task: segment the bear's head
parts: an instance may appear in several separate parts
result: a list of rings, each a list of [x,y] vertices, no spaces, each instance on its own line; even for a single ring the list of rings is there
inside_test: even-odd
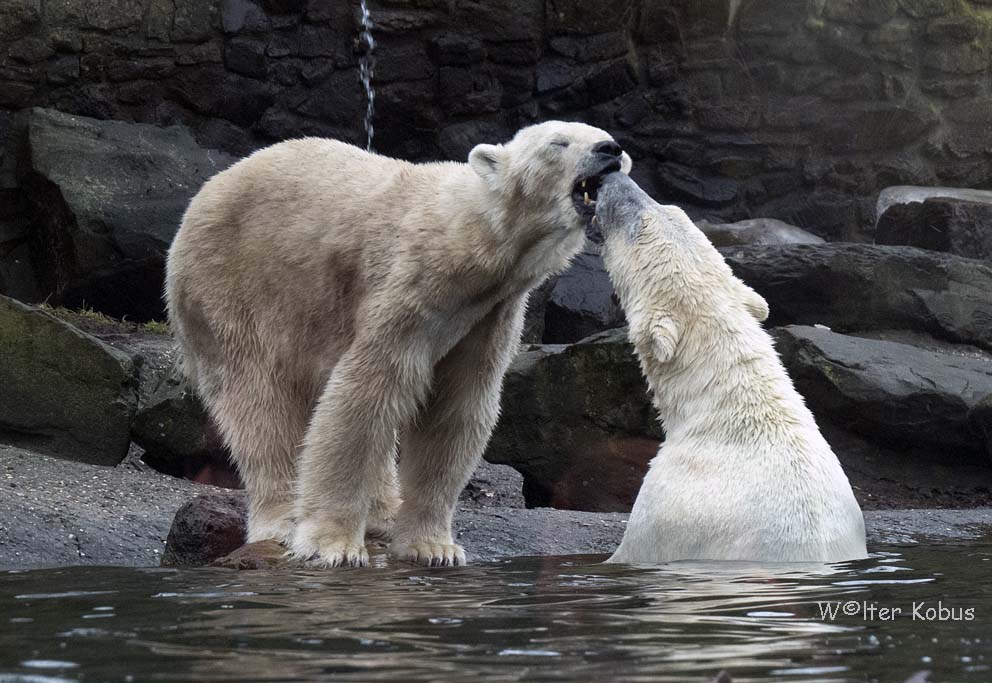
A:
[[[557,227],[584,230],[592,222],[596,208],[595,204],[600,183],[604,176],[615,171],[629,172],[632,160],[606,131],[581,123],[550,121],[521,129],[510,141],[502,145],[479,144],[469,154],[469,165],[505,203],[525,211],[529,216],[542,215]]]

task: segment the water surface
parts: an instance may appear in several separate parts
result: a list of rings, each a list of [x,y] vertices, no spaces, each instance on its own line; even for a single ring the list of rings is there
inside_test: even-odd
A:
[[[602,557],[524,558],[451,569],[401,567],[315,572],[82,568],[0,573],[0,682],[49,683],[60,681],[291,681],[312,679],[407,681],[517,681],[580,680],[707,681],[724,668],[736,681],[902,681],[922,671],[931,671],[931,681],[992,681],[992,548],[985,546],[889,548],[862,562],[834,566],[679,563],[649,568],[598,564]],[[904,610],[894,621],[884,620],[880,612],[864,616],[864,605]],[[836,619],[822,618],[820,603],[838,606]],[[842,613],[848,603],[861,607],[853,617]],[[920,620],[912,612],[913,603],[925,603]],[[944,607],[929,620],[925,610]]]

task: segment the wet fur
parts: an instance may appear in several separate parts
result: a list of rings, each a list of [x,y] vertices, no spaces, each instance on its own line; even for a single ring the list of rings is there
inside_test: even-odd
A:
[[[628,179],[609,179],[601,190],[597,219],[605,234],[604,259],[630,323],[630,334],[667,435],[641,486],[623,540],[610,562],[653,563],[683,559],[830,562],[866,557],[863,517],[844,472],[779,360],[771,339],[759,323],[769,315],[765,300],[734,276],[720,254],[680,209],[655,203]]]

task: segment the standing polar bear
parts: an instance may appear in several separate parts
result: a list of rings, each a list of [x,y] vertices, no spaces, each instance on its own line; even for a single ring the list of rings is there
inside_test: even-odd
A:
[[[657,204],[625,176],[613,173],[601,182],[596,219],[605,235],[604,260],[628,317],[630,334],[665,427],[666,438],[639,491],[621,544],[609,562],[653,563],[680,559],[832,562],[866,557],[864,520],[844,472],[782,366],[769,336],[759,324],[769,315],[766,301],[734,276],[717,250],[679,208]]]
[[[497,418],[503,376],[518,345],[528,293],[550,274],[563,269],[583,245],[599,180],[605,173],[630,170],[630,159],[605,131],[577,123],[548,122],[523,129],[506,145],[477,145],[466,163],[412,164],[366,152],[330,139],[296,139],[261,150],[211,179],[190,204],[168,257],[166,292],[169,313],[188,373],[225,437],[245,483],[249,500],[248,540],[278,539],[297,557],[332,565],[366,565],[365,532],[391,530],[393,554],[428,565],[464,564],[464,550],[452,541],[451,525],[456,499],[479,461]]]

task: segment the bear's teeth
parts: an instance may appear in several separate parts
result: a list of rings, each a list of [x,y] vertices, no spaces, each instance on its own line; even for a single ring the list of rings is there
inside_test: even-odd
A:
[[[588,192],[584,192],[584,202],[586,205],[590,205],[591,201]]]
[[[583,180],[581,184],[582,188],[585,188],[587,184],[587,181],[585,180]]]

